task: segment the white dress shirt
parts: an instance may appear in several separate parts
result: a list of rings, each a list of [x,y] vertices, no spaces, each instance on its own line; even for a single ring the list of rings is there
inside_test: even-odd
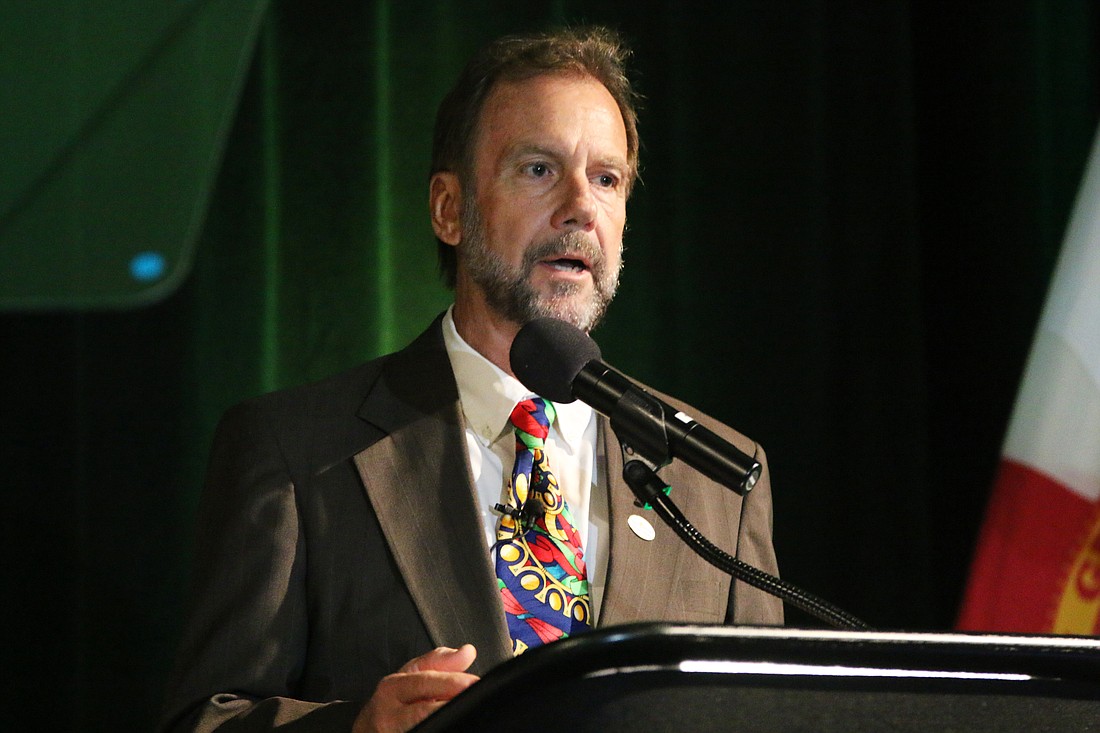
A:
[[[443,320],[443,333],[446,349],[456,380],[465,421],[466,441],[487,550],[493,547],[500,515],[492,507],[498,503],[507,503],[506,476],[510,477],[515,458],[515,437],[509,418],[516,404],[536,395],[472,348],[456,331],[451,306]],[[557,414],[546,442],[546,456],[572,513],[582,544],[589,583],[594,624],[603,590],[603,571],[607,565],[607,510],[606,491],[597,488],[597,421],[594,409],[577,400],[567,404],[554,403]]]

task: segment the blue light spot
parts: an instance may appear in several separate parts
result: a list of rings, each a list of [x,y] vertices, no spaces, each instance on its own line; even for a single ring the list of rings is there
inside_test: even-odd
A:
[[[141,282],[150,282],[159,279],[164,275],[166,268],[166,261],[163,255],[158,252],[142,252],[133,257],[130,263],[130,273],[133,278]]]

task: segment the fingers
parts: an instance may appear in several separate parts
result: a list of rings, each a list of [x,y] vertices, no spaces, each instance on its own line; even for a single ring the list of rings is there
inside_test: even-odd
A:
[[[406,663],[398,672],[434,671],[449,672],[463,672],[468,669],[476,657],[476,649],[470,644],[466,644],[456,650],[446,647],[439,647]]]
[[[379,728],[380,731],[399,733],[404,733],[410,730],[420,723],[445,704],[448,701],[423,701],[409,705],[403,706],[395,711],[387,728]]]
[[[463,672],[444,672],[429,670],[413,672],[400,672],[386,677],[380,683],[375,692],[404,705],[426,701],[448,701],[478,680],[477,676]]]
[[[445,704],[447,701],[426,701],[410,705],[386,709],[373,698],[362,710],[353,727],[353,733],[405,733],[413,728]]]
[[[476,675],[466,672],[476,656],[475,648],[468,644],[456,649],[441,647],[409,661],[397,672],[386,677],[379,683],[372,696],[360,712],[354,728],[356,732],[396,732],[409,730],[479,679]]]
[[[400,733],[411,729],[448,702],[452,698],[477,681],[477,677],[466,673],[428,672],[398,673],[388,676],[381,681],[370,699],[361,710],[354,727],[355,733]]]

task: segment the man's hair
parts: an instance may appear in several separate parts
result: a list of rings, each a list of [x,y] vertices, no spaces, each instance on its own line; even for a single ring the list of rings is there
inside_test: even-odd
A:
[[[465,201],[473,201],[472,191],[466,190],[474,184],[474,149],[480,118],[485,102],[497,83],[503,81],[520,81],[546,74],[568,74],[592,77],[603,85],[615,100],[625,123],[629,167],[626,184],[628,194],[637,175],[639,143],[637,130],[636,95],[625,73],[625,61],[631,53],[617,33],[602,27],[585,27],[565,29],[532,35],[503,37],[483,47],[465,66],[454,86],[442,101],[436,115],[430,173],[451,172],[457,175],[463,188]],[[437,239],[440,271],[446,285],[453,289],[456,280],[457,260],[454,247]]]

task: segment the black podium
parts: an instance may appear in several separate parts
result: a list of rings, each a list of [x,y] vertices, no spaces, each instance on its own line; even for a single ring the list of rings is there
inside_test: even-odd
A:
[[[644,624],[605,629],[532,650],[498,668],[419,726],[418,733],[449,731],[594,731],[642,733],[684,731],[1100,731],[1100,639],[1077,637],[941,633],[840,632],[768,628]]]

